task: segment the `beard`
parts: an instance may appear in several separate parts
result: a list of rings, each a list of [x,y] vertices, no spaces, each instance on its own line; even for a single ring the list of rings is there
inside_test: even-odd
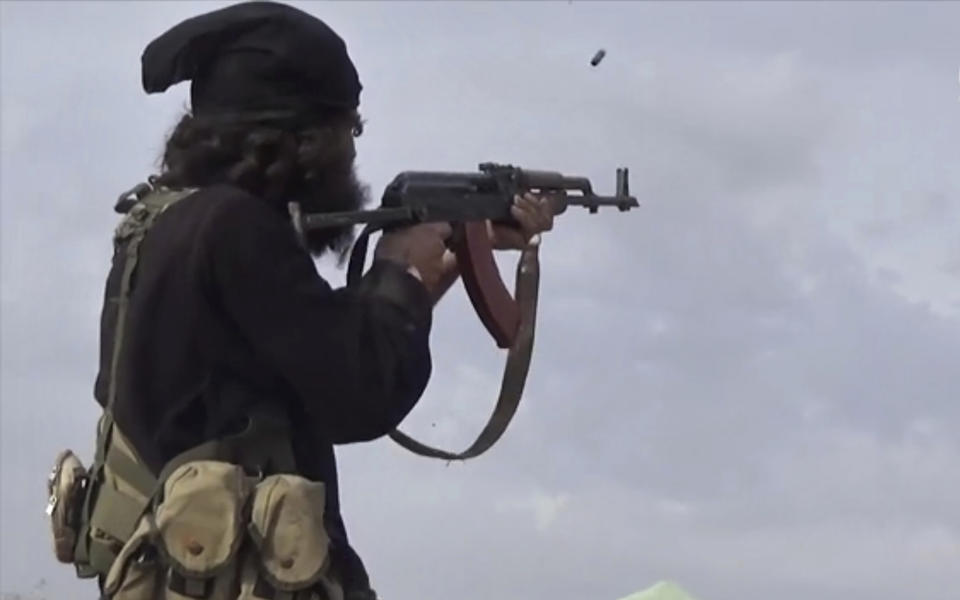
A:
[[[304,214],[355,211],[361,210],[370,201],[369,186],[359,180],[352,160],[339,165],[329,166],[310,173],[299,190],[292,195]],[[355,238],[355,227],[350,225],[309,230],[304,232],[304,240],[308,250],[314,258],[318,258],[329,250],[337,256],[338,265],[343,267]]]

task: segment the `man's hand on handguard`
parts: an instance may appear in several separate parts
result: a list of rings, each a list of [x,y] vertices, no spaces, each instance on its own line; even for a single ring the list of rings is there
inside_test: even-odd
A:
[[[498,250],[512,250],[523,249],[531,244],[539,244],[539,234],[551,230],[553,225],[554,213],[548,198],[528,192],[522,196],[515,196],[514,204],[511,208],[511,213],[519,224],[520,228],[503,225],[494,225],[488,222],[488,230],[493,247]]]

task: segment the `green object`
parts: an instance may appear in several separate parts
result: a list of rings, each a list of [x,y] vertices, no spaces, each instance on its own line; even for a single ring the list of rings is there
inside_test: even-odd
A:
[[[662,581],[645,590],[634,593],[618,600],[697,600],[678,585],[672,582],[666,581]]]

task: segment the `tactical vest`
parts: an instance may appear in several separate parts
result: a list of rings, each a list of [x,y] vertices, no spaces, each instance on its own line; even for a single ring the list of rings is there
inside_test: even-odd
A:
[[[92,466],[87,470],[70,449],[59,453],[48,483],[48,514],[51,519],[55,553],[59,561],[75,566],[79,578],[99,578],[103,600],[184,600],[192,597],[213,600],[342,600],[344,591],[330,567],[329,540],[324,524],[325,484],[296,475],[287,418],[266,408],[248,415],[247,427],[236,435],[208,441],[171,459],[156,476],[138,456],[113,419],[117,367],[124,340],[125,322],[142,242],[157,218],[171,206],[194,191],[155,189],[143,183],[132,191],[133,199],[122,196],[117,210],[126,214],[114,233],[114,252],[124,258],[118,296],[107,301],[117,303],[117,316],[107,402],[97,428],[96,450]]]

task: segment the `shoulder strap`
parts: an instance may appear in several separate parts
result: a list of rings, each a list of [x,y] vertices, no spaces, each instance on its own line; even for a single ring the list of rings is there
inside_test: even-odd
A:
[[[118,252],[123,247],[124,257],[119,291],[114,300],[117,306],[117,313],[110,367],[107,402],[98,434],[97,452],[95,457],[94,466],[102,465],[113,426],[113,409],[117,394],[116,376],[124,338],[127,312],[134,277],[139,260],[140,247],[148,232],[158,217],[173,204],[193,193],[193,189],[177,190],[160,189],[152,191],[132,205],[124,218],[114,232],[114,245]]]
[[[193,193],[192,189],[174,191],[163,189],[148,194],[131,207],[128,213],[115,230],[114,243],[118,249],[125,244],[123,270],[121,276],[120,289],[116,298],[117,306],[117,317],[110,370],[110,375],[106,411],[111,413],[116,396],[116,373],[124,337],[126,316],[134,275],[138,264],[140,246],[157,218],[173,204]]]
[[[142,462],[134,458],[132,445],[122,444],[130,451],[119,453],[111,442],[114,438],[113,409],[117,393],[116,376],[124,338],[126,316],[141,244],[158,216],[170,206],[191,194],[194,190],[155,190],[144,183],[121,196],[117,204],[118,212],[126,213],[114,232],[114,252],[123,252],[123,264],[119,289],[116,297],[107,300],[116,303],[117,313],[109,375],[107,402],[97,426],[96,447],[93,462],[88,472],[88,487],[81,515],[82,524],[76,550],[77,574],[82,577],[92,577],[109,567],[107,556],[101,556],[100,546],[88,543],[92,523],[102,521],[98,517],[104,508],[123,511],[118,506],[110,507],[111,502],[106,502],[106,507],[94,506],[94,499],[102,487],[108,455],[123,457],[112,461],[139,492],[137,483],[144,483],[152,479],[152,475]],[[122,521],[127,522],[133,516],[125,515]]]

